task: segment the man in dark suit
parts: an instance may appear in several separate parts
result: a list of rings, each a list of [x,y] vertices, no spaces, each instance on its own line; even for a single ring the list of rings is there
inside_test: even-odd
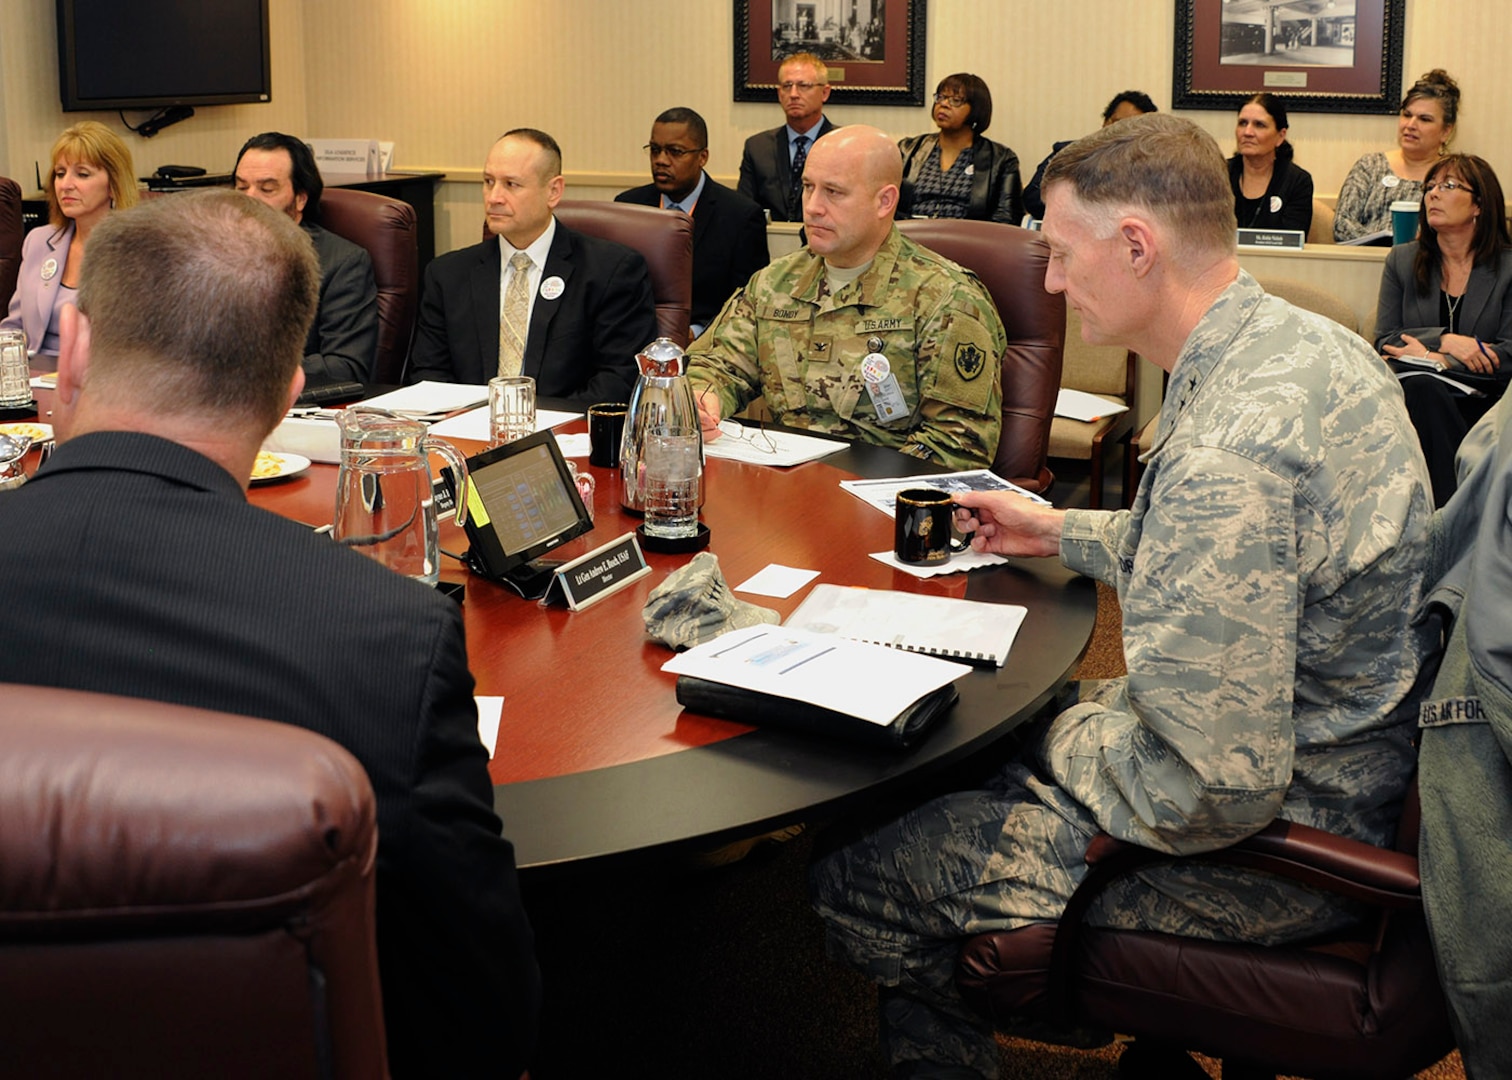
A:
[[[247,504],[245,493],[259,445],[303,386],[302,346],[316,306],[320,271],[308,241],[288,218],[228,190],[180,195],[112,216],[92,234],[76,307],[61,312],[54,455],[23,488],[0,497],[0,534],[6,537],[8,615],[14,628],[0,651],[0,680],[105,692],[238,713],[302,726],[340,742],[360,760],[378,796],[377,935],[390,1064],[394,1077],[519,1076],[529,1062],[539,1008],[539,979],[510,844],[503,838],[481,745],[459,609],[452,601],[296,523]]]
[[[745,142],[737,191],[768,210],[773,221],[803,221],[800,186],[803,163],[814,142],[837,126],[823,116],[823,106],[830,96],[827,68],[822,60],[810,53],[796,53],[786,58],[778,69],[778,97],[787,118],[785,125],[752,136]]]
[[[320,227],[319,206],[324,184],[309,145],[295,137],[275,131],[252,136],[242,147],[234,167],[235,189],[289,216],[304,229],[314,244],[321,269],[320,304],[305,343],[304,370],[310,383],[371,382],[378,343],[378,297],[371,257],[364,248]]]
[[[653,183],[619,193],[615,201],[672,209],[691,214],[694,226],[693,253],[692,333],[695,338],[709,324],[728,298],[769,261],[765,220],[761,208],[747,198],[713,180],[703,171],[708,159],[708,138],[705,120],[691,108],[669,108],[655,119],[648,147]]]
[[[427,266],[408,378],[481,384],[498,375],[521,374],[535,378],[538,395],[567,399],[578,406],[626,400],[637,373],[634,356],[658,335],[653,294],[644,258],[628,247],[573,231],[556,220],[552,212],[564,193],[560,147],[550,135],[533,129],[514,129],[495,142],[484,164],[484,195],[488,230],[496,239],[441,256]]]

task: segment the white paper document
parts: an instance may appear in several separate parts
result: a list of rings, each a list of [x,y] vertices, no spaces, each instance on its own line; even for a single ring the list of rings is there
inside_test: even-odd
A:
[[[488,752],[490,759],[493,757],[500,727],[502,708],[505,700],[503,696],[480,696],[475,697],[478,720],[478,727],[480,740]]]
[[[883,727],[893,722],[904,706],[972,671],[970,666],[921,655],[778,626],[764,625],[729,632],[668,661],[661,670],[825,707]]]
[[[898,478],[840,481],[841,487],[891,517],[895,512],[895,501],[897,492],[914,488],[929,488],[954,493],[968,491],[1013,491],[1041,505],[1050,506],[1049,501],[1005,480],[986,469]]]
[[[919,578],[925,578],[968,571],[978,567],[1000,565],[1009,561],[1005,556],[969,550],[954,554],[945,563],[925,564],[904,563],[897,559],[892,550],[882,552],[870,553],[870,557],[895,569]]]
[[[818,576],[820,571],[787,567],[780,564],[771,564],[738,585],[734,586],[734,591],[755,593],[761,595],[783,598],[791,595]]]
[[[421,417],[441,416],[458,410],[488,404],[488,391],[486,385],[446,383],[426,380],[361,402],[365,406],[373,406],[406,415]]]
[[[461,438],[487,442],[490,438],[489,410],[486,405],[434,423],[430,429],[431,433],[442,437]],[[535,431],[541,431],[582,417],[583,413],[538,409],[536,414]]]
[[[847,448],[848,442],[724,421],[719,426],[721,437],[704,442],[705,456],[753,464],[776,466],[790,466],[819,459]]]
[[[1082,391],[1061,387],[1058,392],[1054,415],[1084,422],[1094,422],[1129,410],[1128,406],[1106,397]]]

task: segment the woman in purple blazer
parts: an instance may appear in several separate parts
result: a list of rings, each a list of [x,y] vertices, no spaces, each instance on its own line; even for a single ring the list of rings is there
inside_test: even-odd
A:
[[[49,226],[33,229],[24,240],[22,261],[14,295],[9,300],[8,312],[0,328],[24,330],[31,353],[53,356],[57,353],[56,309],[74,301],[87,240],[94,227],[113,209],[134,206],[138,198],[131,153],[121,139],[98,121],[83,121],[66,129],[55,142],[51,155],[52,166],[44,184],[49,210]]]

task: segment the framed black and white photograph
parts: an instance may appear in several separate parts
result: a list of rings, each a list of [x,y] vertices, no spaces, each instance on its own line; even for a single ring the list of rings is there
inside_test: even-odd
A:
[[[1176,0],[1174,108],[1234,111],[1250,96],[1262,90],[1285,95],[1289,110],[1350,113],[1395,113],[1400,100],[1405,0]]]
[[[779,63],[788,55],[805,51],[820,57],[828,68],[831,93],[828,104],[853,104],[919,106],[925,104],[925,52],[926,0],[735,0],[734,67],[734,100],[768,102],[774,100]]]

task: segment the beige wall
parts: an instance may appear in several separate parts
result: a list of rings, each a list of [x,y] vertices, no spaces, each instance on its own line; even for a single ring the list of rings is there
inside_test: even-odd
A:
[[[271,104],[211,108],[149,141],[129,137],[142,175],[164,162],[227,169],[245,135],[274,127],[324,137],[379,137],[396,141],[400,168],[437,168],[460,178],[443,189],[437,247],[446,250],[477,238],[475,180],[487,145],[501,130],[520,125],[542,126],[562,140],[574,196],[603,197],[646,174],[641,147],[655,113],[675,103],[697,108],[711,124],[711,173],[733,177],[744,137],[779,121],[776,105],[732,103],[732,5],[725,0],[663,0],[655,5],[582,0],[543,4],[512,0],[273,0],[274,100]],[[1027,173],[1054,142],[1089,131],[1111,93],[1134,86],[1145,90],[1164,106],[1171,98],[1173,0],[931,0],[926,73],[931,84],[955,69],[976,71],[994,88],[997,117],[989,134],[1017,149]],[[1502,177],[1512,175],[1512,71],[1503,61],[1502,0],[1413,0],[1407,6],[1406,78],[1439,64],[1459,78],[1466,98],[1456,146],[1487,156]],[[54,136],[74,116],[58,109],[53,0],[5,0],[0,20],[0,171],[30,185],[33,161],[43,159]],[[1336,191],[1350,163],[1365,149],[1390,147],[1395,133],[1391,117],[1297,113],[1291,128],[1299,163],[1313,172],[1319,193]],[[927,108],[835,107],[830,114],[840,122],[869,122],[899,135],[932,129]],[[1233,121],[1227,113],[1187,113],[1230,147]],[[97,116],[121,131],[114,112]]]

